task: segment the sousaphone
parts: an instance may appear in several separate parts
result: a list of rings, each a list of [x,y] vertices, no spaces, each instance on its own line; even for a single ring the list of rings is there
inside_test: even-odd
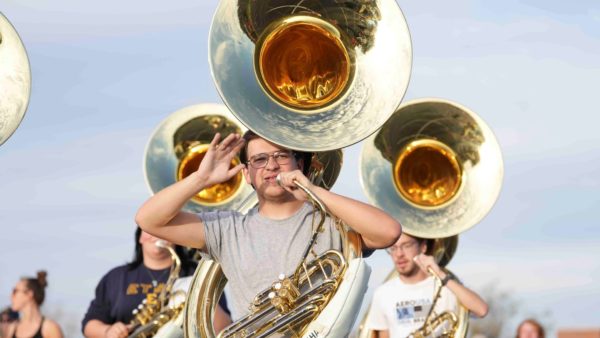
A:
[[[17,32],[5,16],[0,11],[0,146],[15,132],[22,120],[26,112],[30,96],[31,88],[31,76],[29,63],[26,51],[22,42]]]
[[[171,114],[161,122],[152,134],[147,144],[144,157],[144,171],[147,184],[153,194],[188,176],[197,170],[215,134],[220,132],[222,139],[233,133],[242,134],[248,129],[240,124],[224,105],[204,103],[185,107]],[[241,173],[227,181],[204,189],[191,199],[183,208],[189,212],[197,212],[220,209],[229,209],[246,210],[258,203],[253,188],[245,182]],[[140,334],[149,337],[182,337],[183,314],[179,308],[165,308],[161,305],[139,314],[144,330]],[[318,185],[327,188],[333,185],[341,169],[342,155],[341,150],[313,153],[308,176]],[[200,266],[213,265],[212,261],[202,259]],[[231,167],[236,166],[240,161],[238,156],[231,161]],[[161,320],[153,318],[156,313]]]
[[[267,140],[290,149],[313,152],[330,151],[356,143],[376,131],[396,109],[405,93],[410,75],[412,53],[409,32],[402,13],[394,0],[314,0],[300,1],[278,0],[222,0],[214,16],[209,37],[209,59],[215,84],[225,104],[244,125]],[[256,296],[249,314],[227,328],[220,337],[267,337],[277,333],[301,337],[342,337],[348,334],[360,306],[370,271],[361,259],[361,239],[343,224],[338,228],[342,234],[343,252],[331,252],[312,261],[303,261],[292,275],[284,276]],[[216,302],[226,281],[217,263],[198,268],[186,306],[184,331],[187,337],[216,337],[211,320]]]
[[[369,200],[402,222],[403,231],[412,235],[425,238],[439,238],[448,237],[464,232],[479,222],[490,211],[498,196],[501,188],[503,175],[503,163],[500,147],[493,133],[483,120],[467,108],[451,101],[440,99],[419,99],[402,104],[380,131],[365,141],[360,160],[360,172],[361,184]]]
[[[489,212],[499,195],[503,176],[503,162],[499,145],[491,130],[480,117],[465,107],[445,99],[421,99],[403,103],[378,132],[365,141],[361,157],[360,175],[363,188],[369,200],[374,204],[385,210],[401,222],[405,233],[424,238],[435,239],[438,265],[444,267],[452,257],[447,254],[456,250],[458,235],[475,225]],[[464,337],[467,331],[468,311],[461,305],[458,314],[443,314],[454,322],[452,337]],[[369,337],[368,328],[362,327],[359,337]],[[415,337],[429,331],[429,326],[416,333]],[[432,318],[431,323],[441,325],[442,315],[438,320]]]

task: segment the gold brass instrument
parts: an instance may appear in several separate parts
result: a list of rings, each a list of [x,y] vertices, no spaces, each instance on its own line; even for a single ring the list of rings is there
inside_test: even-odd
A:
[[[451,311],[444,311],[439,314],[435,313],[434,308],[437,301],[441,295],[441,291],[443,286],[440,276],[430,268],[428,271],[434,278],[436,287],[433,298],[432,305],[425,319],[423,326],[411,333],[408,337],[413,338],[442,337],[446,338],[455,337],[466,337],[468,321],[468,312],[464,306],[460,306],[457,314]]]
[[[433,256],[436,262],[439,266],[443,268],[450,262],[454,255],[456,251],[458,244],[458,235],[454,235],[449,237],[433,239],[433,243],[426,254]]]
[[[26,51],[22,42],[17,32],[5,16],[0,12],[0,108],[0,146],[15,132],[22,120],[26,112],[30,96],[31,88],[31,76],[30,67]]]
[[[337,218],[336,225],[344,240],[342,253],[332,249],[309,261],[308,256],[311,252],[328,214],[326,207],[313,193],[301,185],[296,183],[300,189],[304,190],[319,212],[319,224],[315,226],[313,217],[313,232],[312,237],[294,273],[288,276],[282,276],[270,286],[256,296],[250,308],[250,314],[238,320],[226,328],[218,337],[268,337],[274,335],[282,335],[290,337],[311,337],[342,336],[348,332],[357,312],[349,313],[350,319],[344,318],[338,323],[339,317],[343,317],[340,311],[360,308],[370,269],[359,260],[362,254],[360,236],[353,232]],[[209,261],[201,266],[196,271],[189,294],[185,312],[184,331],[186,337],[217,337],[211,323],[216,303],[226,283],[226,279],[217,263]],[[335,327],[339,323],[340,327]]]
[[[215,84],[226,105],[243,124],[261,136],[277,144],[296,150],[315,151],[339,149],[359,141],[376,131],[388,118],[400,103],[408,85],[412,59],[412,52],[409,31],[402,13],[394,0],[306,0],[302,1],[280,0],[221,0],[213,19],[209,40],[209,59]]]
[[[402,222],[404,233],[423,238],[440,238],[456,235],[475,225],[489,212],[499,194],[502,183],[503,166],[500,148],[490,128],[474,113],[459,104],[444,99],[420,99],[402,104],[380,131],[365,141],[360,160],[361,184],[369,200]]]
[[[243,134],[247,129],[237,121],[225,106],[216,104],[199,104],[183,108],[173,113],[160,123],[152,135],[146,147],[144,161],[144,172],[149,189],[154,193],[186,177],[196,171],[211,141],[216,133],[220,133],[222,138],[232,133]],[[235,209],[247,198],[252,198],[253,189],[243,181],[242,172],[228,181],[203,190],[187,203],[184,209],[191,212],[197,212],[214,208]],[[231,163],[232,167],[240,163],[236,157]]]
[[[403,103],[378,132],[365,141],[360,162],[361,181],[364,191],[371,202],[385,210],[401,222],[405,233],[413,236],[436,239],[432,253],[441,267],[445,266],[451,258],[446,252],[455,252],[457,245],[457,235],[475,225],[489,212],[498,196],[502,184],[503,166],[500,148],[490,128],[474,113],[459,104],[444,99],[421,99]],[[415,332],[415,337],[437,332],[433,329],[449,320],[455,323],[448,337],[466,337],[468,323],[468,312],[461,304],[457,313],[445,313],[433,318],[428,318],[421,331]],[[359,334],[360,338],[371,336],[369,329],[363,326]]]
[[[134,316],[129,325],[133,331],[128,337],[131,338],[145,338],[154,337],[158,330],[164,325],[170,321],[175,319],[182,311],[184,306],[183,302],[173,306],[168,306],[169,300],[177,295],[171,292],[174,284],[179,275],[181,268],[181,261],[173,248],[164,241],[160,240],[154,244],[169,251],[173,262],[169,276],[163,288],[155,301],[148,301],[145,299],[133,312]]]

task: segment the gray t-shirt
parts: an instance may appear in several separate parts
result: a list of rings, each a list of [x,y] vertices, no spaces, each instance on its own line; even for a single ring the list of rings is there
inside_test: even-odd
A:
[[[216,261],[220,263],[226,277],[228,277],[232,314],[235,321],[248,313],[249,306],[257,294],[273,284],[281,273],[287,275],[293,272],[299,263],[312,235],[313,215],[315,228],[320,219],[320,215],[314,212],[311,204],[305,203],[296,213],[287,219],[273,220],[260,215],[256,206],[245,215],[234,211],[219,211],[200,213],[199,215],[205,226],[206,246],[208,254]],[[341,239],[333,221],[327,217],[323,232],[318,235],[315,250],[318,255],[330,249],[341,250]],[[309,260],[315,257],[309,254]]]

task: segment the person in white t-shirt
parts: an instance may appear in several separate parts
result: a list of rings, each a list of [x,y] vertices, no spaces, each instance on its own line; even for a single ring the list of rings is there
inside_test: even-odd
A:
[[[434,278],[427,272],[429,267],[441,278],[443,285],[440,296],[433,311],[438,314],[448,310],[458,313],[458,301],[477,317],[484,317],[488,311],[488,305],[478,294],[460,284],[452,275],[448,274],[439,267],[432,256],[427,255],[428,245],[432,246],[432,241],[411,236],[403,233],[397,242],[387,250],[391,257],[399,276],[388,281],[376,289],[367,321],[366,327],[374,332],[376,338],[403,338],[408,336],[414,331],[422,326],[432,305],[435,289]]]

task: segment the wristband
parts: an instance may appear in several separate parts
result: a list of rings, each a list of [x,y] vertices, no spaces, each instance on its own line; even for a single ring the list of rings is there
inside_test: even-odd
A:
[[[447,273],[445,277],[441,280],[441,285],[444,286],[448,283],[449,280],[454,279],[454,277],[451,273]]]

